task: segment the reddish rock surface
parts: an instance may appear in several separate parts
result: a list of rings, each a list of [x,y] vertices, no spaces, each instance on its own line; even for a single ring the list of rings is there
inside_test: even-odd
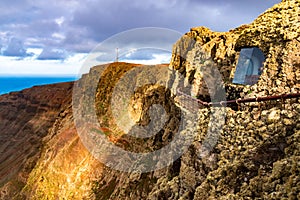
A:
[[[60,112],[65,109],[65,106],[71,103],[72,91],[73,83],[64,83],[35,87],[18,92],[14,92],[0,96],[0,159],[0,187],[2,185],[0,197],[4,197],[6,193],[12,193],[16,192],[25,185],[30,172],[34,167],[41,153],[43,137],[47,136],[49,130],[53,125]]]

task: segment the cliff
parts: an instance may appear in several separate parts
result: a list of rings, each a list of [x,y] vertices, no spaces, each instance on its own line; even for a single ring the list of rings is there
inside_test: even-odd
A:
[[[242,104],[224,108],[222,114],[213,115],[219,108],[210,108],[190,106],[176,95],[176,91],[181,83],[186,87],[184,92],[191,90],[191,94],[203,100],[210,100],[224,90],[226,99],[232,99],[300,92],[300,58],[299,54],[300,38],[300,0],[284,0],[258,17],[253,23],[222,33],[215,32],[203,27],[194,27],[175,44],[170,65],[150,66],[156,70],[174,69],[170,73],[158,75],[148,67],[142,80],[122,79],[126,73],[139,70],[143,65],[115,63],[95,67],[74,85],[83,93],[72,92],[73,83],[68,83],[37,87],[0,97],[1,127],[1,162],[0,175],[1,199],[283,199],[300,199],[299,171],[300,167],[300,99]],[[182,155],[168,166],[154,171],[129,173],[107,167],[96,159],[82,137],[77,132],[90,130],[93,124],[89,126],[81,125],[86,121],[75,122],[79,115],[84,119],[94,113],[101,128],[96,130],[117,146],[132,152],[152,152],[170,144],[177,134],[186,135],[190,132],[197,133]],[[151,123],[151,105],[160,104],[166,111],[165,115],[155,114],[160,118],[166,117],[162,130],[155,135],[148,138],[135,139],[120,129],[113,117],[117,116],[110,102],[117,96],[116,106],[120,104],[126,95],[115,95],[115,88],[125,92],[127,85],[118,83],[132,83],[138,89],[127,100],[129,105],[127,109],[136,124],[145,125]],[[235,85],[232,81],[241,48],[260,47],[266,58],[262,73],[257,84],[251,86]],[[167,87],[143,80],[154,76],[157,84],[161,80],[167,80]],[[180,122],[185,115],[193,117],[188,118],[185,129],[180,129]],[[92,112],[85,102],[94,102],[96,106]],[[206,78],[211,72],[219,73],[221,77]],[[207,138],[214,137],[217,132],[217,139],[207,143]],[[82,87],[84,85],[94,85],[94,88]],[[208,91],[212,84],[215,92]],[[140,87],[141,81],[149,83]],[[74,100],[79,109],[74,110]],[[113,163],[118,168],[121,163]],[[126,158],[130,163],[133,158]],[[129,166],[129,170],[135,166]]]
[[[49,136],[49,129],[51,129],[56,120],[60,115],[61,111],[65,109],[70,105],[73,83],[65,83],[61,84],[58,84],[36,87],[18,92],[14,92],[7,95],[0,96],[1,124],[0,122],[1,132],[0,141],[1,145],[0,156],[1,164],[0,170],[1,174],[0,179],[1,190],[0,197],[2,199],[9,199],[13,196],[19,193],[21,189],[25,186],[32,170],[38,161],[44,148],[44,138]]]

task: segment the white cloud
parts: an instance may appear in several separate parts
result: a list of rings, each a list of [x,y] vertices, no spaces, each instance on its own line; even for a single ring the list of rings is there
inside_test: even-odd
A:
[[[56,60],[36,60],[33,58],[28,58],[20,60],[18,57],[10,57],[0,56],[0,74],[3,75],[77,75],[83,63],[83,55],[77,54],[64,61],[64,62]],[[37,50],[33,50],[34,52],[38,52]]]
[[[65,35],[64,35],[60,33],[55,32],[55,33],[52,34],[52,37],[56,39],[63,40],[66,38]]]
[[[137,50],[138,49],[133,49],[129,50],[129,51],[125,53],[124,57],[126,58],[130,58]],[[120,55],[119,54],[119,56],[120,56]],[[122,55],[121,54],[121,56],[122,56]]]
[[[23,59],[27,59],[32,60],[37,59],[38,56],[42,53],[43,49],[39,48],[28,48],[27,51],[28,54],[33,55],[30,57],[26,57]]]
[[[56,17],[55,22],[60,26],[62,26],[63,22],[64,24],[65,18],[66,17],[61,16],[63,17],[57,18]]]

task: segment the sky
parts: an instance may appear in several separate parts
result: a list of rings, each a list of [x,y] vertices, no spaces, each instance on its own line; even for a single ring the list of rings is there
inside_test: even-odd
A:
[[[114,41],[123,36],[120,46],[108,46],[115,49],[109,49],[109,54],[116,54],[116,48],[120,48],[123,60],[144,63],[167,62],[170,58],[170,53],[172,46],[180,36],[189,31],[191,27],[205,26],[215,31],[227,31],[241,25],[250,23],[267,9],[280,2],[280,0],[166,0],[155,1],[151,0],[54,0],[50,1],[40,0],[6,0],[0,2],[0,75],[56,75],[77,74],[80,70],[93,49],[109,40]],[[137,34],[145,27],[157,27],[161,29],[150,29],[153,30],[160,30],[167,35],[171,35],[171,38],[164,38],[165,45],[162,51],[147,49],[147,47],[157,47],[155,43],[161,44],[162,40],[152,39],[145,36],[141,37],[134,42],[130,41],[130,48],[126,48],[128,34]],[[146,51],[138,51],[145,46]],[[154,37],[160,37],[164,34],[159,34]]]

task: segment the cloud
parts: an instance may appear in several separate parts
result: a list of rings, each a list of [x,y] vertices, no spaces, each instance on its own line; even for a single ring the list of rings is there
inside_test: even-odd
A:
[[[124,54],[119,56],[119,60],[145,60],[147,61],[156,59],[157,55],[169,55],[167,56],[171,57],[171,52],[166,51],[158,49],[146,48],[145,49],[141,49],[135,50],[130,51]]]
[[[150,64],[154,64],[169,63],[172,55],[171,52],[161,50],[157,49],[141,49],[137,50],[134,50],[124,55],[120,55],[119,60],[119,61],[131,63]]]
[[[54,76],[77,75],[83,63],[84,59],[84,55],[77,54],[67,59],[63,62],[59,60],[36,60],[31,57],[24,59],[20,60],[16,57],[0,56],[0,75],[16,76],[17,75],[21,76],[36,75],[52,75]]]
[[[25,49],[23,44],[22,41],[19,40],[15,38],[12,38],[9,43],[6,49],[4,49],[3,54],[5,56],[21,57],[32,56],[32,54],[27,53],[26,49]]]
[[[216,31],[227,31],[240,25],[251,21],[267,8],[280,0],[267,1],[263,3],[259,0],[227,1],[201,1],[197,0],[181,1],[157,1],[146,0],[142,1],[138,0],[112,0],[110,1],[91,1],[76,10],[72,19],[71,24],[81,27],[89,30],[87,36],[99,41],[103,40],[108,37],[115,34],[132,28],[150,26],[169,28],[182,32],[187,32],[191,27],[198,26],[207,26]]]
[[[109,38],[105,40],[101,43],[91,52],[96,60],[101,63],[107,62],[111,62],[116,60],[116,51],[117,47],[120,58],[125,56],[127,60],[132,59],[130,60],[136,59],[139,57],[144,60],[145,59],[149,60],[149,59],[153,58],[153,54],[168,52],[170,56],[171,54],[173,45],[183,34],[170,29],[157,28],[153,28],[149,27],[147,28],[142,28],[134,29],[120,33]],[[135,58],[129,58],[133,56]]]
[[[68,57],[68,53],[64,50],[60,49],[51,49],[45,48],[39,56],[38,56],[37,60],[64,60]]]
[[[216,31],[227,31],[242,24],[249,23],[268,8],[275,4],[280,2],[280,0],[270,0],[266,1],[256,0],[216,0],[212,1],[196,0],[188,0],[184,1],[174,0],[162,0],[158,1],[148,0],[112,0],[108,1],[104,0],[54,0],[49,3],[48,1],[32,0],[10,0],[0,2],[0,45],[4,54],[5,55],[25,57],[30,55],[27,54],[27,48],[42,48],[44,50],[38,59],[63,59],[68,58],[68,53],[88,53],[99,43],[116,34],[133,28],[146,27],[160,27],[172,29],[183,33],[187,32],[191,27],[200,26],[206,26]],[[152,41],[148,38],[141,35],[137,42],[146,46],[150,43],[159,43],[164,42],[165,37],[160,41]],[[124,40],[120,47],[126,44],[126,40]],[[65,52],[56,51],[59,49]],[[128,45],[134,46],[134,44],[127,44]]]

